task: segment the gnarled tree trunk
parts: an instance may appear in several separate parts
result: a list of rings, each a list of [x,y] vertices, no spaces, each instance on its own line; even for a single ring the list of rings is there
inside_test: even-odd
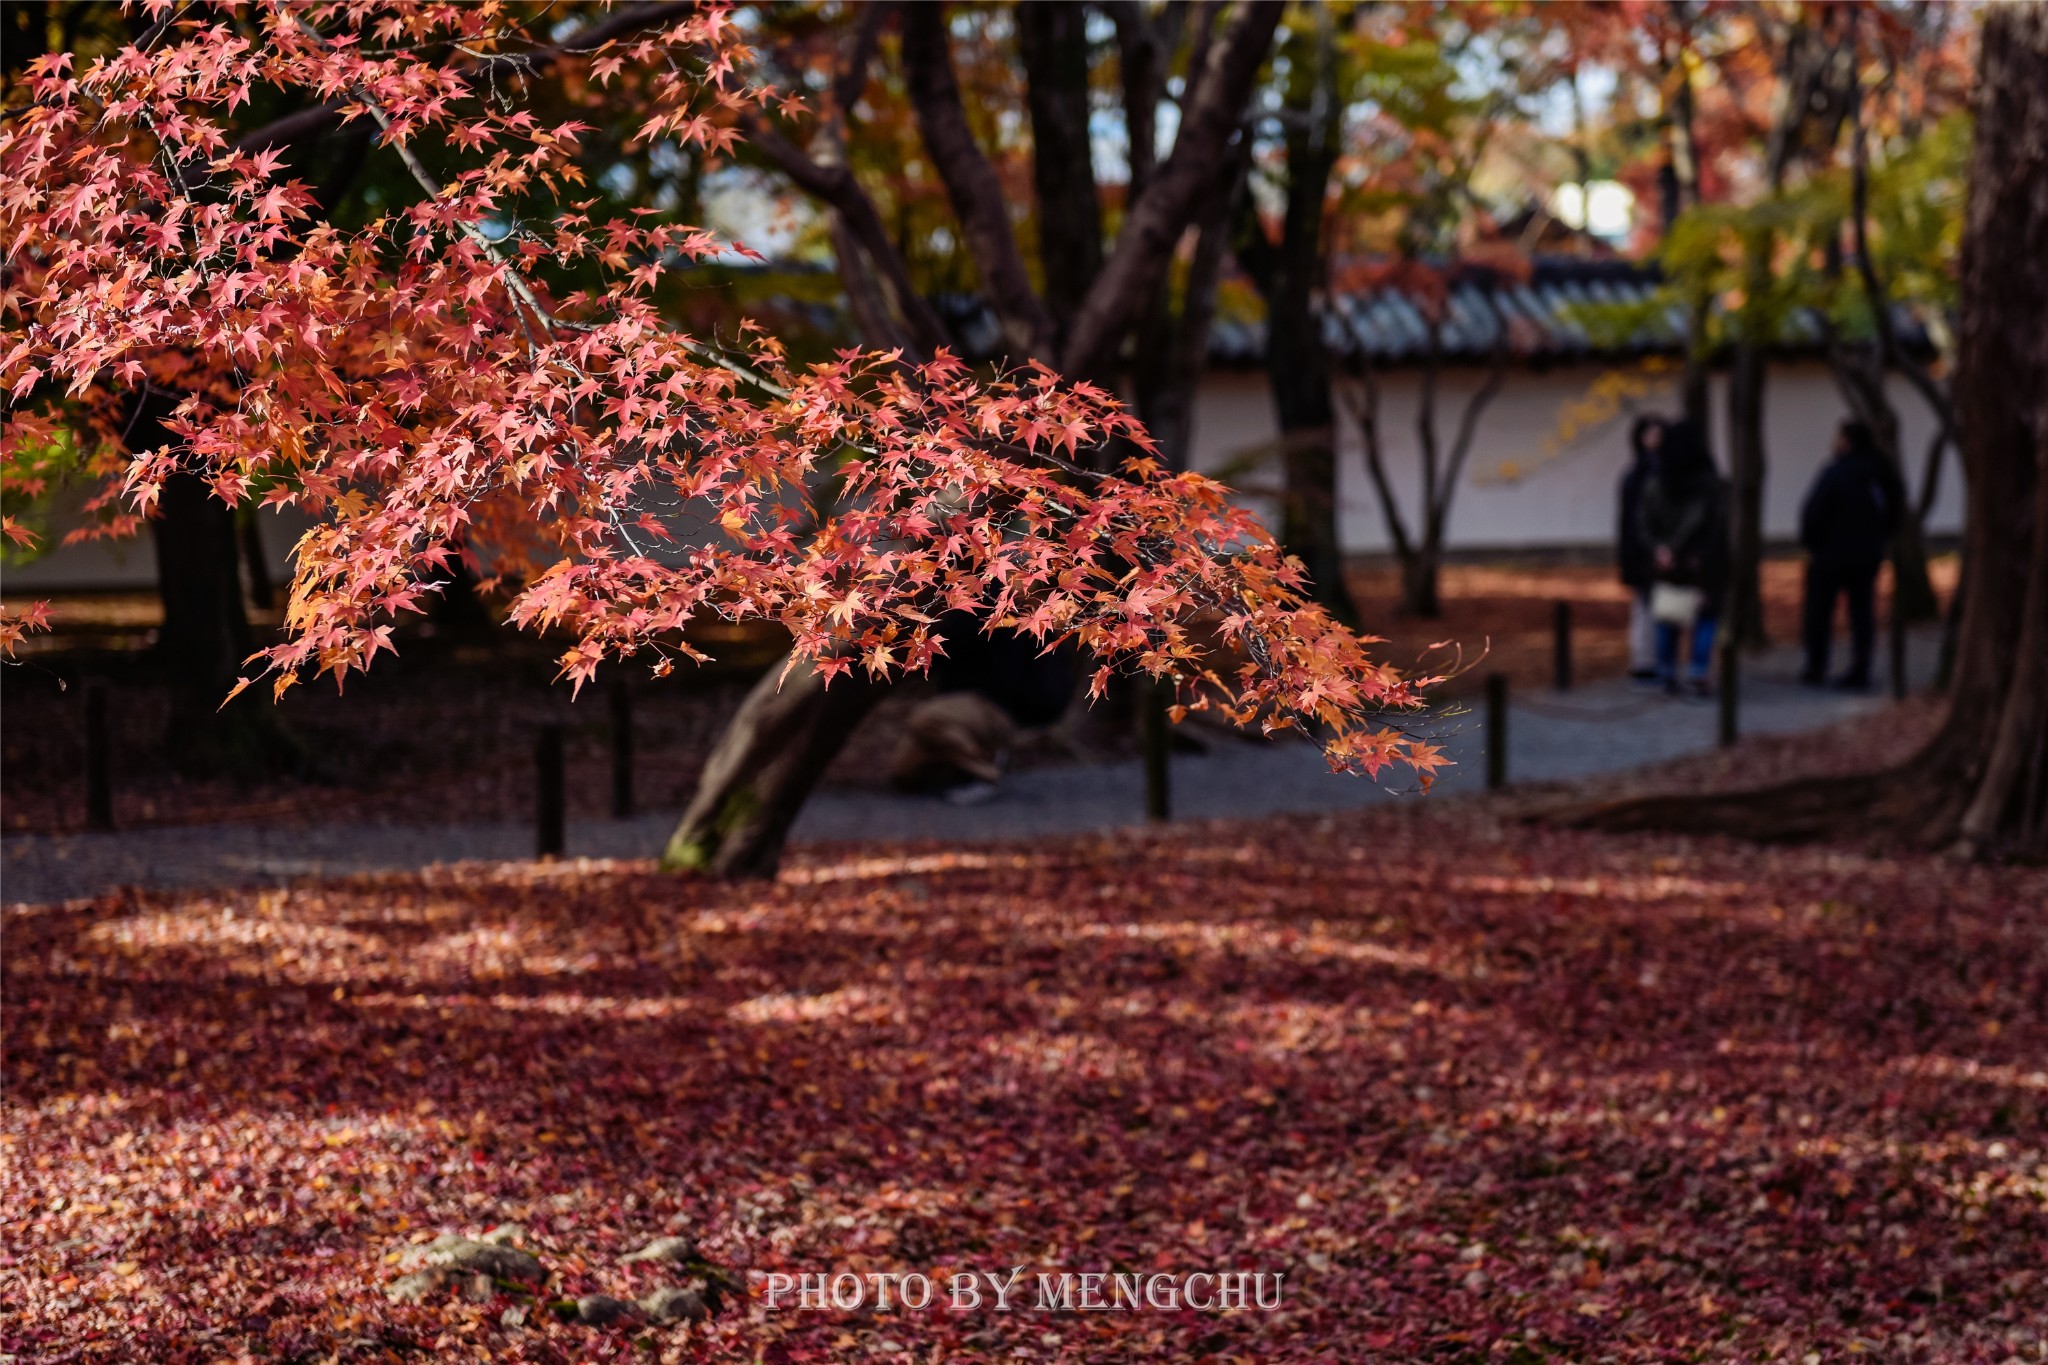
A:
[[[1572,823],[1611,829],[1673,828],[1765,839],[1876,835],[1971,855],[2048,855],[2048,325],[2048,94],[2048,6],[2038,1],[1991,10],[1982,31],[1976,127],[1962,258],[1956,409],[1969,490],[1965,564],[1950,710],[1941,730],[1922,752],[1901,768],[1856,779],[1815,779],[1724,797],[1659,796],[1557,814]]]
[[[1278,0],[1242,0],[1223,17],[1202,11],[1173,149],[1163,164],[1150,164],[1107,259],[1089,252],[1090,233],[1100,233],[1099,190],[1086,163],[1086,33],[1071,15],[1023,15],[1022,45],[1035,133],[1048,160],[1034,170],[1045,246],[1061,256],[1047,267],[1043,294],[1032,283],[996,172],[975,139],[951,62],[949,33],[941,5],[890,8],[903,24],[899,60],[922,140],[949,198],[990,304],[1001,319],[1014,362],[1035,357],[1073,379],[1112,380],[1123,368],[1123,346],[1158,293],[1184,232],[1211,203],[1284,5]],[[800,662],[784,681],[780,667],[762,679],[724,735],[664,856],[664,865],[735,877],[772,875],[788,828],[830,761],[885,687],[847,676],[827,687]],[[844,164],[824,165],[756,119],[748,136],[802,188],[835,207],[849,229],[844,235],[890,285],[909,323],[932,312],[912,291],[900,253],[867,226],[880,223],[872,201]],[[1180,32],[1183,17],[1154,21],[1142,7],[1117,6],[1114,17],[1135,38],[1158,40]],[[835,101],[845,109],[866,57],[856,54]],[[1141,80],[1149,98],[1158,98],[1157,84]]]
[[[753,688],[722,735],[707,764],[692,801],[666,846],[661,862],[666,870],[707,872],[720,877],[769,877],[775,873],[786,837],[803,805],[861,720],[887,690],[856,672],[843,675],[828,686],[810,663],[798,659],[785,674],[781,667],[769,670]]]

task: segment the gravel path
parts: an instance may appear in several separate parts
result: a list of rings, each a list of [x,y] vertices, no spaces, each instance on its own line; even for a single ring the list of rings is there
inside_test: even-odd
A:
[[[310,876],[415,868],[438,862],[530,857],[533,832],[525,824],[353,825],[278,830],[255,823],[153,828],[108,834],[10,835],[0,841],[0,900],[37,904],[90,896],[116,888],[267,884]],[[795,841],[910,839],[969,840],[1083,832],[1143,823],[1143,770],[1134,762],[1034,770],[1014,775],[978,806],[874,791],[824,790],[809,803],[795,828]],[[1709,702],[1666,698],[1619,680],[1601,680],[1563,694],[1546,691],[1514,698],[1508,720],[1508,774],[1510,782],[1563,780],[1621,771],[1709,749],[1715,744],[1716,708]],[[1205,754],[1176,755],[1171,779],[1175,819],[1246,818],[1275,813],[1345,809],[1389,799],[1393,793],[1365,780],[1329,774],[1316,750],[1301,741],[1265,743],[1221,739]],[[1795,734],[1881,711],[1887,696],[1813,690],[1796,685],[1797,654],[1780,649],[1748,666],[1741,723],[1744,734]],[[570,856],[637,858],[657,853],[677,815],[659,811],[630,821],[574,821],[567,832]],[[1442,774],[1433,801],[1482,788],[1486,763],[1483,716],[1476,711],[1433,718],[1430,726],[1458,766]],[[1930,631],[1911,640],[1910,675],[1921,686],[1933,676],[1938,637]]]

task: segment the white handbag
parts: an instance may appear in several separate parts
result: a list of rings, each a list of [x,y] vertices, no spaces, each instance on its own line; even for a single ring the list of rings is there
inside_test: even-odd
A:
[[[1705,593],[1701,588],[1659,581],[1653,584],[1651,595],[1651,616],[1658,623],[1688,628],[1697,620],[1705,603]]]

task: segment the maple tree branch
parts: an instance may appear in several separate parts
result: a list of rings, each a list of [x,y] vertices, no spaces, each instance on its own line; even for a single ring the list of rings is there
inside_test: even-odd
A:
[[[676,0],[672,2],[629,5],[618,9],[611,17],[572,34],[559,43],[516,54],[487,55],[460,74],[466,76],[494,76],[500,67],[524,70],[568,56],[585,55],[611,41],[683,16],[696,8],[695,0]],[[349,100],[335,99],[287,114],[241,136],[230,145],[231,152],[256,153],[273,148],[286,147],[323,134],[342,122],[342,113]]]
[[[847,59],[833,78],[831,87],[834,101],[834,116],[843,125],[866,87],[870,65],[878,45],[881,31],[896,7],[891,0],[873,0],[862,8],[848,51]]]
[[[1133,203],[1142,196],[1157,166],[1157,107],[1163,93],[1172,58],[1188,8],[1188,0],[1169,0],[1156,22],[1138,0],[1109,0],[1099,7],[1109,16],[1116,30],[1119,53],[1119,73],[1123,90],[1128,166],[1127,194]]]

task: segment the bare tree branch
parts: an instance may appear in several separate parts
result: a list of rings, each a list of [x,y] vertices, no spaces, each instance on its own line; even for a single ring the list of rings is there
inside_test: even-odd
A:
[[[741,121],[748,143],[807,193],[829,206],[841,218],[849,235],[880,274],[917,349],[927,354],[951,342],[947,328],[910,280],[909,272],[874,204],[844,161],[822,164],[762,120],[749,115]]]
[[[993,168],[976,141],[965,112],[951,59],[943,4],[914,4],[904,11],[902,54],[907,83],[924,144],[946,189],[955,214],[972,249],[988,298],[1017,357],[1052,358],[1055,334],[1052,317],[1034,289],[1008,217],[1008,198]]]
[[[1479,420],[1503,386],[1508,373],[1511,352],[1505,327],[1494,347],[1488,377],[1466,402],[1454,437],[1443,482],[1439,490],[1439,503],[1432,511],[1437,539],[1441,539],[1443,525],[1447,520],[1449,506],[1474,440]]]
[[[1243,0],[1220,36],[1210,45],[1186,106],[1173,152],[1140,199],[1131,206],[1114,251],[1075,318],[1058,366],[1069,378],[1088,379],[1110,370],[1132,319],[1166,269],[1174,249],[1205,193],[1213,193],[1215,173],[1231,135],[1235,132],[1285,6],[1283,0]]]
[[[1343,388],[1341,392],[1360,430],[1364,459],[1398,558],[1405,564],[1414,556],[1414,548],[1386,469],[1379,428],[1380,395],[1370,358],[1362,347],[1358,389]],[[1346,327],[1358,336],[1347,316]]]

